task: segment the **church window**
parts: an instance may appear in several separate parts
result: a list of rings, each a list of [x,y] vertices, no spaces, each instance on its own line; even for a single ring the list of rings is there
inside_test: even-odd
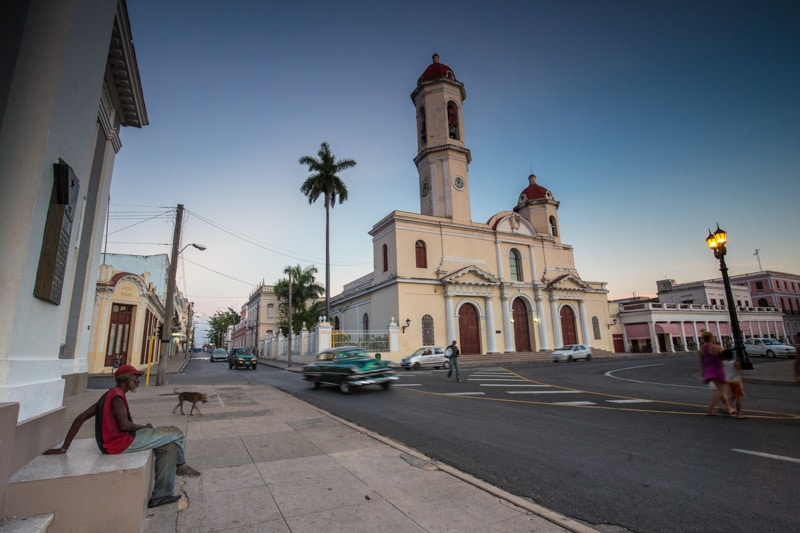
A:
[[[554,216],[550,216],[549,220],[550,228],[550,232],[551,236],[556,237],[558,237],[558,231],[557,226],[556,219]]]
[[[454,102],[450,101],[447,106],[448,136],[452,139],[459,140],[460,138],[459,132],[458,109]]]
[[[418,240],[415,245],[416,265],[417,268],[427,268],[426,246],[423,240]]]
[[[362,331],[365,332],[369,332],[369,322],[370,322],[368,313],[364,313],[364,314],[362,318]]]
[[[592,318],[592,325],[594,338],[595,340],[599,340],[601,339],[601,335],[599,321],[598,317],[594,316]]]
[[[512,248],[509,252],[509,263],[511,280],[519,282],[523,281],[522,267],[521,262],[521,255],[519,251]]]
[[[388,248],[386,244],[385,243],[382,247],[382,261],[383,267],[382,265],[383,272],[387,272],[388,270]]]
[[[418,119],[418,125],[420,136],[420,143],[425,145],[427,141],[426,124],[425,111],[425,107],[423,106],[419,108]]]
[[[434,324],[432,316],[427,314],[422,317],[422,344],[425,346],[431,346],[435,344],[434,329]]]

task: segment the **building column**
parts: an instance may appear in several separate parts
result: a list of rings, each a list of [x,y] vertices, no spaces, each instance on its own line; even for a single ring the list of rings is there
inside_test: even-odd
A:
[[[652,349],[652,353],[661,353],[658,343],[657,335],[655,329],[655,325],[653,321],[648,321],[648,325],[650,336]]]
[[[684,321],[679,322],[682,345],[684,351],[688,351],[687,343],[686,339]]]
[[[544,310],[544,303],[541,298],[538,287],[534,287],[534,295],[537,309],[538,321],[538,332],[540,344],[539,348],[542,350],[546,350],[550,349],[548,338],[547,326],[544,319],[545,315]]]
[[[591,347],[591,343],[589,333],[588,322],[586,312],[585,303],[582,299],[578,301],[580,317],[582,334],[583,338],[583,344],[587,346],[587,347]]]
[[[501,303],[503,330],[505,349],[506,354],[515,352],[515,347],[513,333],[513,324],[510,306],[510,298],[504,288],[501,288]]]
[[[455,317],[453,300],[452,295],[447,292],[445,294],[446,316],[446,345],[450,344],[452,340],[456,340]]]
[[[555,348],[563,346],[563,340],[561,327],[560,322],[560,317],[558,313],[557,304],[555,297],[551,294],[550,302],[552,321],[552,327],[554,344]]]
[[[487,349],[488,353],[497,353],[496,332],[494,320],[492,300],[491,295],[484,298],[484,305],[486,309],[487,344]]]

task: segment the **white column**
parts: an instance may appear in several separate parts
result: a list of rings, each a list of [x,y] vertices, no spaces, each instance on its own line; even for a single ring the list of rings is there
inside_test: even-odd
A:
[[[557,304],[555,299],[552,295],[550,301],[552,321],[552,329],[553,333],[554,347],[557,348],[563,346],[563,340],[561,327],[560,322],[560,317],[558,313]]]
[[[539,341],[541,350],[546,350],[550,349],[548,338],[547,326],[545,322],[544,303],[540,297],[538,297],[538,289],[533,289],[536,296],[536,300],[538,319],[538,329]]]
[[[648,325],[653,353],[661,353],[660,350],[654,324],[655,323],[649,320]]]
[[[582,299],[578,301],[582,334],[583,338],[583,344],[587,346],[587,347],[591,347],[591,344],[589,332],[588,321],[586,313],[585,303]]]
[[[487,346],[487,353],[497,353],[496,332],[493,313],[493,305],[491,296],[484,297],[484,305],[486,309]]]
[[[679,322],[681,338],[683,349],[685,351],[689,350],[688,349],[686,341],[685,331],[684,321]]]
[[[454,307],[452,295],[445,293],[446,315],[446,330],[447,336],[445,344],[449,345],[452,340],[456,340],[455,320]]]
[[[515,346],[513,334],[513,326],[512,315],[510,305],[510,299],[503,290],[501,293],[501,305],[503,329],[505,349],[506,354],[515,352]]]

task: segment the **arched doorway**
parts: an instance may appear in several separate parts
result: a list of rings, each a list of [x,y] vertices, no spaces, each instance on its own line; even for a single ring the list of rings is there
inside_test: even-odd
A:
[[[481,354],[481,349],[479,323],[479,319],[477,309],[471,304],[463,304],[459,310],[459,338],[460,350],[462,354]]]
[[[531,352],[531,347],[529,325],[528,312],[527,308],[522,298],[516,298],[512,304],[512,312],[515,349],[518,352]]]
[[[128,353],[130,328],[133,314],[133,306],[129,305],[113,303],[112,307],[104,366],[109,367],[118,367],[128,363]]]
[[[560,311],[560,316],[562,335],[562,340],[564,345],[578,343],[576,329],[575,314],[571,307],[567,306],[563,306]]]

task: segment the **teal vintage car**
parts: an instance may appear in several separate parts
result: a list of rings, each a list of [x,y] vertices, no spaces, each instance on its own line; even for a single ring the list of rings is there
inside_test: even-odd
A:
[[[305,365],[303,369],[303,378],[311,383],[311,388],[316,390],[323,384],[338,386],[342,393],[348,394],[352,388],[366,385],[379,384],[385,389],[389,388],[392,382],[398,379],[389,363],[368,355],[364,349],[356,346],[347,346],[328,349],[318,354],[316,360],[312,363]]]

